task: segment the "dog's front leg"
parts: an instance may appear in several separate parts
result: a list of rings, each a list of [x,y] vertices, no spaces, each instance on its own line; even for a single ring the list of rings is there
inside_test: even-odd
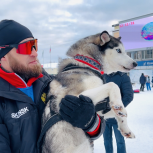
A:
[[[115,83],[111,82],[110,83],[104,84],[98,87],[87,90],[86,90],[79,94],[81,95],[81,94],[90,98],[91,98],[95,106],[98,102],[99,102],[106,98],[107,97],[109,97],[111,104],[110,102],[111,106],[113,103],[118,104],[119,104],[124,107],[122,103],[121,98],[120,91],[118,87]]]
[[[110,101],[111,111],[105,114],[105,115],[101,113],[100,115],[104,116],[106,118],[110,118],[115,117],[118,123],[118,129],[121,131],[122,135],[128,138],[133,138],[135,137],[132,131],[128,128],[127,121],[127,113],[121,100],[121,96],[119,87],[114,83],[112,82],[105,84],[96,88],[90,89],[85,91],[80,94],[87,96],[92,99],[92,100],[95,106],[98,102],[99,102],[106,98],[107,97],[109,97]]]

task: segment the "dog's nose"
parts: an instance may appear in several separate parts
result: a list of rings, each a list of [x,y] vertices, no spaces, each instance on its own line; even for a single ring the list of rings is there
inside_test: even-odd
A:
[[[135,62],[133,62],[133,67],[136,67],[137,65],[137,63]]]

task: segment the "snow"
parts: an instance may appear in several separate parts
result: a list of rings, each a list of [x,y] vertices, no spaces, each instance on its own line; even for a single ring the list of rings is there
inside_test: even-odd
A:
[[[153,153],[153,89],[152,87],[152,91],[147,91],[146,87],[143,92],[138,93],[134,93],[134,98],[132,102],[126,107],[127,113],[128,111],[128,116],[127,121],[128,119],[128,124],[130,128],[134,133],[136,137],[135,139],[126,139],[125,137],[126,147],[127,153]],[[105,153],[103,138],[103,136],[102,135],[99,139],[94,142],[94,153]],[[116,141],[114,136],[113,134],[113,139],[114,153],[117,153]],[[138,84],[137,84],[133,86],[133,89],[139,89],[140,85]]]

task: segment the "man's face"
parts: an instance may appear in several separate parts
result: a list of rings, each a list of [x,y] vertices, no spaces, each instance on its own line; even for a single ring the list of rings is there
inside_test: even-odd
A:
[[[9,67],[9,70],[16,73],[21,76],[25,78],[26,79],[28,79],[32,77],[37,77],[41,74],[42,70],[41,64],[39,62],[37,58],[38,55],[35,49],[33,47],[32,49],[32,53],[29,55],[18,54],[16,51],[16,48],[14,48],[5,56],[7,63],[7,67]],[[26,41],[34,39],[32,38],[27,38],[20,42],[21,43],[25,42]]]

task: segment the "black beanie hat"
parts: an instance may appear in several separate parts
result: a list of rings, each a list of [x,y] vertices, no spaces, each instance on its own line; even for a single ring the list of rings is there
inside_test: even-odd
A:
[[[2,20],[0,23],[0,46],[3,45],[18,44],[23,40],[27,38],[31,38],[30,37],[34,38],[32,34],[29,29],[24,26],[13,20]],[[0,51],[0,59],[6,55],[12,48],[10,47],[8,48],[1,48]]]

